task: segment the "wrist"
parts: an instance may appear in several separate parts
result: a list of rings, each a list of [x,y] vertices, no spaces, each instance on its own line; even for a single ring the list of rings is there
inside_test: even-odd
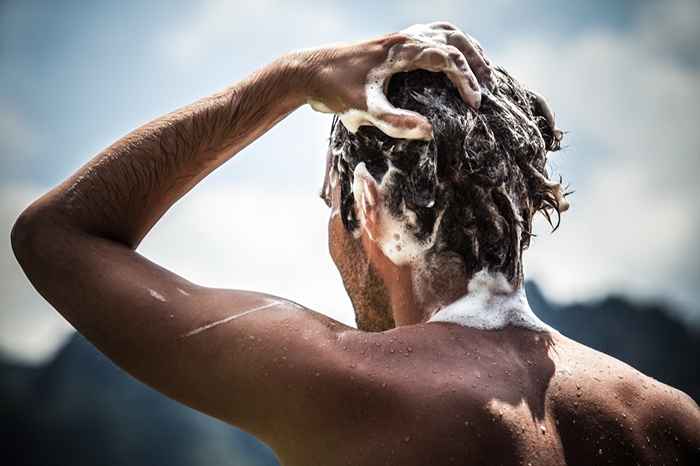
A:
[[[292,52],[283,56],[277,61],[277,65],[285,76],[285,81],[289,86],[287,91],[291,102],[298,106],[305,104],[319,97],[318,88],[319,76],[323,71],[323,56],[327,54],[327,51],[323,49],[312,49]]]

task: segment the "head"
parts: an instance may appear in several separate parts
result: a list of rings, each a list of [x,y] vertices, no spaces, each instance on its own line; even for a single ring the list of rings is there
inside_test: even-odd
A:
[[[353,135],[337,119],[332,126],[323,196],[332,210],[329,226],[330,251],[355,308],[358,327],[369,332],[394,327],[400,307],[445,305],[464,294],[470,277],[482,270],[501,273],[513,287],[519,287],[523,281],[522,254],[530,244],[533,215],[541,211],[550,222],[568,207],[560,183],[550,180],[546,168],[547,152],[559,149],[560,135],[551,128],[537,95],[525,88],[502,69],[496,69],[497,85],[493,92],[485,92],[479,112],[474,111],[463,102],[454,86],[443,74],[419,71],[394,75],[386,93],[392,105],[415,111],[427,117],[433,126],[434,139],[430,141],[392,139],[374,127],[362,127]]]

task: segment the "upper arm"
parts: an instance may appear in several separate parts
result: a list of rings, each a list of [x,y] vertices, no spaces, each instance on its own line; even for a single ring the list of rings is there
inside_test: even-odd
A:
[[[181,402],[247,430],[269,441],[284,434],[300,419],[313,423],[314,403],[334,402],[333,386],[340,376],[342,352],[337,339],[348,327],[289,301],[260,293],[213,289],[198,286],[162,268],[119,243],[47,222],[32,226],[13,233],[13,244],[21,264],[38,291],[86,337],[117,364],[137,378]]]

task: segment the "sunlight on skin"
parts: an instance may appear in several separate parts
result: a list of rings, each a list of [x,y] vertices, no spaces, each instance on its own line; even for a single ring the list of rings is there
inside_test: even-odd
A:
[[[204,325],[182,335],[180,338],[184,338],[192,336],[215,327],[229,322],[235,319],[239,318],[257,311],[263,310],[272,307],[282,304],[281,302],[274,302],[268,304],[256,307],[226,318]]]

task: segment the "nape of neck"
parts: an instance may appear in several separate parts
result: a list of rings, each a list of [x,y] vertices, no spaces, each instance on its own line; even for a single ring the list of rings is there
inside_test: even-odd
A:
[[[468,293],[454,302],[439,310],[430,318],[427,322],[451,322],[467,327],[485,330],[495,330],[504,328],[510,325],[537,331],[553,331],[550,327],[539,319],[534,313],[530,307],[523,287],[513,288],[502,273],[483,270],[474,275],[468,285]]]

